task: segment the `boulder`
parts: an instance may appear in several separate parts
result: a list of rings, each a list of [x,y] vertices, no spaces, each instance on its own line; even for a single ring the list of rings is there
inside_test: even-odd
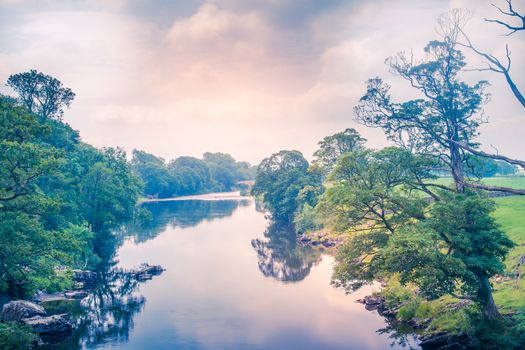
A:
[[[92,285],[97,283],[98,281],[98,275],[96,272],[87,270],[74,270],[74,274],[75,274],[74,278],[75,282],[83,283],[85,285]]]
[[[146,263],[147,264],[142,264],[138,269],[134,271],[134,273],[137,279],[141,280],[145,280],[150,279],[154,276],[156,275],[160,275],[164,270],[160,265],[150,265]]]
[[[380,296],[374,295],[370,295],[366,296],[362,299],[358,301],[366,305],[381,305],[384,303],[384,299]]]
[[[46,312],[44,308],[34,303],[28,301],[22,300],[18,300],[16,301],[12,301],[4,305],[2,309],[1,315],[4,321],[14,321],[18,322],[23,319],[32,317],[37,316],[45,316]]]
[[[88,295],[89,294],[85,291],[69,291],[64,293],[64,296],[69,299],[76,299],[80,300],[86,298]]]
[[[420,346],[425,350],[440,350],[463,349],[473,349],[475,348],[467,334],[463,333],[457,334],[452,334],[445,332],[440,332],[431,334],[420,337]]]
[[[49,317],[39,316],[35,316],[30,318],[26,318],[22,319],[23,323],[31,327],[34,332],[44,336],[54,334],[59,334],[70,333],[72,330],[72,325],[69,320],[69,315],[65,314],[56,314],[58,315],[47,316]]]

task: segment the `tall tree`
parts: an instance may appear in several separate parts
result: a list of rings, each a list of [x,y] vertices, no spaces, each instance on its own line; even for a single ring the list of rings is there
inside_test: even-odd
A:
[[[60,120],[64,114],[64,109],[70,106],[75,97],[75,93],[71,89],[64,87],[58,79],[34,70],[27,72],[15,74],[10,76],[7,81],[7,86],[11,87],[18,95],[18,99],[21,104],[25,106],[28,110],[44,119],[55,119]]]
[[[393,102],[389,93],[390,87],[379,78],[369,79],[367,87],[367,91],[354,111],[357,120],[368,126],[382,128],[388,137],[402,147],[434,158],[450,169],[457,192],[464,192],[466,187],[474,187],[492,191],[503,191],[519,194],[525,194],[525,190],[519,190],[485,185],[468,181],[465,169],[465,163],[469,153],[480,156],[487,156],[484,152],[478,151],[479,145],[475,139],[479,133],[479,126],[485,122],[482,117],[481,109],[487,98],[484,90],[487,85],[487,81],[480,81],[472,85],[459,80],[459,73],[465,66],[464,56],[457,48],[457,38],[459,27],[442,41],[432,41],[425,48],[428,59],[418,62],[411,56],[401,53],[387,60],[392,72],[408,81],[411,86],[419,91],[421,98],[400,103]]]

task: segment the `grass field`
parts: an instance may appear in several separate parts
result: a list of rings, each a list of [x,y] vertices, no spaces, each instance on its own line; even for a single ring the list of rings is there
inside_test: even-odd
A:
[[[485,184],[490,185],[520,189],[525,189],[525,176],[509,176],[507,177],[496,177],[484,178],[481,182]],[[452,185],[453,181],[451,178],[440,178],[434,181],[434,182],[438,184],[447,185]]]
[[[495,214],[497,221],[503,229],[516,244],[509,254],[506,261],[506,274],[512,276],[517,272],[525,276],[525,265],[518,267],[518,261],[521,256],[525,255],[525,196],[496,197],[497,208]],[[496,302],[504,313],[517,312],[525,319],[525,278],[513,279],[493,281],[495,289],[494,297]],[[525,176],[510,176],[508,177],[494,177],[482,179],[482,182],[488,185],[525,189]],[[452,185],[452,179],[448,178],[438,178],[435,183],[446,185]]]
[[[512,249],[506,261],[506,272],[513,275],[517,270],[521,274],[525,274],[525,266],[517,267],[518,259],[525,254],[525,196],[514,196],[512,197],[504,197],[495,199],[498,205],[495,215],[498,222],[512,240],[516,243],[516,247]],[[501,307],[503,312],[510,312],[520,310],[525,313],[525,279],[513,279],[494,284],[495,290],[495,301]]]

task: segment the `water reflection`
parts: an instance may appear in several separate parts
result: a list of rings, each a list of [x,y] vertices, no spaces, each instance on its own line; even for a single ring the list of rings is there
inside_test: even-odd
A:
[[[272,222],[264,234],[265,239],[255,239],[251,241],[252,246],[257,253],[259,270],[267,277],[272,277],[277,280],[285,282],[290,282],[303,280],[310,272],[312,267],[320,262],[321,258],[321,253],[308,247],[303,246],[297,243],[295,232],[288,226]]]
[[[82,302],[76,301],[56,301],[44,303],[44,307],[50,314],[59,313],[70,313],[75,324],[73,335],[63,342],[42,347],[44,349],[72,349],[91,348],[99,344],[110,342],[113,344],[124,343],[128,341],[130,332],[134,325],[133,320],[135,315],[141,312],[146,301],[144,297],[137,292],[139,283],[133,275],[118,268],[114,264],[99,272],[101,282]]]
[[[121,232],[115,241],[118,246],[117,252],[102,269],[102,284],[82,302],[56,302],[45,306],[53,313],[69,312],[77,325],[73,335],[63,343],[50,346],[44,349],[97,349],[156,350],[189,349],[201,350],[216,349],[302,349],[365,350],[388,349],[392,341],[394,348],[403,348],[405,340],[387,330],[383,333],[376,333],[378,329],[388,326],[377,314],[365,310],[356,300],[369,294],[372,290],[361,290],[350,296],[330,286],[333,259],[327,255],[321,260],[321,253],[297,244],[293,233],[286,226],[270,225],[253,201],[193,201],[148,203],[153,219],[147,227],[129,227]],[[120,269],[136,267],[145,262],[163,266],[166,270],[162,275],[141,283]]]
[[[136,243],[142,243],[147,241],[156,237],[168,227],[178,227],[183,228],[195,226],[204,221],[212,221],[216,219],[227,217],[232,215],[235,210],[240,207],[244,207],[250,205],[250,200],[186,200],[182,201],[167,201],[144,203],[142,207],[151,213],[151,220],[141,227],[134,225],[126,227],[123,233],[126,237],[133,237]]]

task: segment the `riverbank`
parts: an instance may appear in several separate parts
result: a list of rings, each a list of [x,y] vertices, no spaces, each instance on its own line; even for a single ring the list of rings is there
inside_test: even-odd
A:
[[[30,300],[3,300],[0,304],[0,324],[11,329],[14,338],[4,340],[5,336],[0,337],[0,348],[19,349],[37,348],[46,345],[58,343],[70,337],[77,326],[70,313],[58,312],[49,305],[66,302],[74,302],[80,305],[97,292],[100,283],[103,283],[102,273],[88,270],[73,270],[74,288],[54,293],[37,292]],[[110,272],[114,274],[119,274],[122,279],[137,285],[163,273],[165,269],[157,265],[150,265],[145,263],[136,268],[127,270],[119,269]]]
[[[184,196],[180,196],[168,198],[144,198],[140,203],[150,203],[172,201],[176,201],[197,200],[206,201],[229,200],[244,200],[252,198],[250,197],[241,195],[240,191],[232,191],[230,192],[217,192],[202,194]]]
[[[398,284],[393,286],[386,286],[378,293],[362,301],[367,309],[376,310],[385,317],[412,328],[414,333],[421,333],[427,336],[426,340],[432,343],[430,335],[434,335],[441,341],[448,339],[449,343],[454,343],[458,336],[463,336],[473,331],[474,326],[469,321],[469,315],[475,311],[470,303],[451,297],[444,297],[434,301],[428,302],[419,297],[413,287],[403,287]],[[494,198],[497,208],[494,214],[498,223],[506,233],[516,244],[507,257],[505,264],[505,273],[494,277],[491,281],[494,289],[494,299],[509,328],[509,332],[525,327],[525,280],[522,278],[525,260],[525,197],[520,196]],[[298,236],[298,240],[301,244],[324,249],[331,255],[337,254],[337,249],[349,239],[350,235],[346,233],[336,233],[323,230],[305,234]]]

